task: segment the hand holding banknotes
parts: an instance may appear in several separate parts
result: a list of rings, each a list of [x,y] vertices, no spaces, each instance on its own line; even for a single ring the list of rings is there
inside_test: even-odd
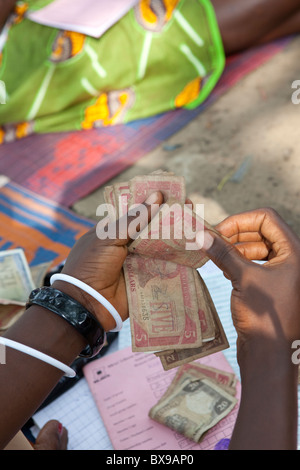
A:
[[[6,348],[6,363],[0,365],[0,411],[2,426],[0,426],[0,448],[4,448],[13,437],[38,408],[59,380],[63,374],[59,369],[45,363],[13,349]],[[122,268],[124,262],[127,255],[127,246],[129,239],[127,231],[129,223],[134,225],[136,215],[129,215],[123,224],[120,218],[117,222],[123,232],[115,239],[98,240],[95,227],[81,237],[71,251],[64,266],[63,273],[79,279],[86,283],[106,297],[117,309],[124,322],[128,317],[128,307],[126,291]],[[37,305],[32,305],[26,311],[12,326],[5,331],[4,338],[23,344],[48,355],[66,364],[71,364],[86,345],[84,338],[70,325],[61,318],[44,308]],[[101,322],[102,327],[106,330],[114,328],[114,320],[109,313],[88,295],[74,286],[62,281],[54,281],[53,286],[76,300]],[[163,201],[163,195],[159,192],[150,195],[147,202],[143,203],[145,220],[138,218],[137,230],[141,229],[148,224],[155,212]],[[45,443],[39,442],[40,447]],[[21,393],[14,393],[17,389]],[[63,434],[66,429],[62,428]],[[152,205],[152,215],[150,210]]]
[[[242,398],[239,415],[231,443],[232,448],[253,449],[278,449],[295,448],[297,444],[297,390],[298,364],[292,364],[292,344],[300,338],[300,240],[274,210],[262,209],[230,217],[216,227],[221,234],[229,239],[229,243],[215,233],[205,234],[204,248],[206,253],[232,283],[233,288],[231,302],[232,318],[238,335],[237,344],[237,356],[241,371],[242,385]],[[250,260],[261,260],[263,264],[254,263]]]
[[[122,268],[128,253],[127,245],[130,240],[128,232],[128,227],[135,224],[136,215],[126,214],[117,221],[116,233],[118,236],[114,238],[107,238],[104,240],[99,240],[95,226],[82,237],[80,239],[74,247],[63,268],[62,273],[72,276],[82,281],[103,295],[116,309],[124,322],[129,316],[125,282]],[[103,306],[90,296],[79,289],[71,285],[61,281],[55,281],[53,286],[74,297],[85,304],[90,312],[96,316],[106,331],[113,329],[115,325],[114,320],[107,312]],[[143,205],[148,209],[142,213],[149,217],[141,221],[139,217],[137,229],[140,230],[148,225],[151,218],[159,208],[163,201],[163,195],[159,192],[154,192]],[[103,226],[116,221],[110,221],[107,218],[102,221]],[[134,213],[138,215],[138,210]]]
[[[80,239],[71,251],[62,272],[79,279],[105,296],[118,311],[124,322],[131,311],[131,324],[151,333],[152,323],[139,322],[139,312],[144,312],[143,303],[157,301],[168,292],[168,278],[172,285],[178,278],[178,287],[183,286],[182,282],[206,256],[210,257],[233,283],[232,308],[233,320],[238,333],[238,358],[241,370],[242,396],[238,418],[231,441],[231,449],[264,448],[295,448],[297,436],[297,369],[291,360],[291,340],[300,339],[299,309],[300,242],[283,221],[273,211],[261,210],[232,217],[221,223],[215,230],[206,226],[203,251],[186,256],[182,246],[172,239],[165,244],[158,238],[145,246],[142,239],[133,242],[127,231],[128,225],[137,216],[127,217],[127,224],[119,223],[124,214],[120,213],[117,222],[126,232],[113,239],[99,240],[95,227]],[[5,366],[0,366],[0,413],[4,426],[0,426],[0,446],[4,446],[33,414],[62,376],[62,372],[49,364],[8,348]],[[34,304],[4,333],[6,338],[22,343],[52,356],[65,364],[71,364],[86,345],[84,338],[69,324],[46,308]],[[191,276],[188,285],[191,304],[196,306],[186,316],[196,313],[195,321],[199,318],[197,329],[200,341],[187,350],[178,343],[174,349],[169,340],[175,334],[170,328],[170,335],[157,337],[166,340],[165,362],[171,358],[171,366],[183,363],[191,371],[190,361],[205,354],[212,353],[219,344],[223,350],[226,345],[221,326],[201,279]],[[129,196],[147,209],[145,221],[138,217],[139,229],[146,229],[155,216],[151,206],[159,210],[169,193],[180,197],[180,203],[184,204],[186,197],[182,183],[160,173],[147,179],[137,178],[128,185],[108,190],[108,197],[119,194],[125,199]],[[55,281],[53,287],[64,292],[79,302],[97,318],[106,330],[114,328],[114,320],[104,308],[79,289],[62,281]],[[198,312],[207,309],[207,317],[212,319],[214,327],[209,338],[203,325],[209,325]],[[137,253],[151,262],[142,262],[140,266],[151,265],[149,273],[138,268]],[[167,270],[170,254],[173,263],[177,263],[176,277]],[[133,280],[139,288],[138,295],[127,298]],[[268,260],[265,266],[254,265],[250,259]],[[157,260],[162,269],[153,271],[151,258]],[[173,288],[180,300],[188,291]],[[175,316],[179,304],[169,299]],[[138,330],[133,339],[133,346],[138,347]],[[193,222],[193,214],[189,211],[185,216]],[[137,301],[141,307],[140,311],[132,308]],[[147,338],[153,342],[157,339],[156,335]],[[127,271],[133,262],[135,271]],[[146,186],[149,190],[145,198],[143,191]],[[168,320],[170,311],[166,311],[164,319]],[[159,346],[164,346],[163,341],[159,338]],[[150,281],[153,289],[146,289]],[[176,336],[184,338],[184,331]],[[184,272],[184,276],[178,277],[178,272]],[[165,190],[158,193],[160,185]]]

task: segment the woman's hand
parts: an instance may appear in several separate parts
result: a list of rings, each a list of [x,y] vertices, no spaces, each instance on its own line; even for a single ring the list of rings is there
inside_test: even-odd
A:
[[[293,340],[300,339],[300,240],[276,212],[271,209],[261,209],[233,216],[220,223],[216,228],[221,234],[229,239],[229,244],[213,233],[206,234],[205,250],[214,263],[222,270],[227,278],[232,282],[233,288],[231,303],[233,321],[238,334],[238,352],[246,345],[262,338],[269,340],[273,339],[280,348],[284,346],[290,349]],[[254,263],[250,260],[265,260],[264,264]]]
[[[143,211],[146,217],[142,222],[136,215],[126,215],[116,222],[110,222],[117,224],[116,229],[117,238],[101,240],[97,236],[96,226],[79,239],[71,251],[63,268],[62,273],[71,275],[87,284],[103,295],[116,309],[120,315],[123,321],[127,319],[129,314],[125,282],[122,267],[128,253],[127,245],[130,240],[128,232],[128,228],[135,225],[135,219],[141,226],[136,227],[139,229],[146,227],[150,221],[150,217],[155,214],[153,207],[158,210],[163,201],[163,197],[161,193],[153,193],[144,204],[148,211]],[[68,294],[80,302],[94,315],[95,315],[103,327],[107,331],[115,328],[115,321],[105,308],[89,295],[68,283],[61,281],[55,281],[53,284],[54,287]],[[139,213],[135,208],[135,214]],[[109,232],[109,225],[106,230]]]
[[[229,243],[216,234],[207,232],[204,238],[204,250],[212,260],[232,283],[233,289],[231,301],[232,318],[238,335],[237,346],[237,357],[240,367],[242,387],[242,392],[238,415],[230,443],[230,449],[253,450],[281,450],[297,448],[297,402],[298,366],[292,362],[292,342],[300,337],[300,242],[298,238],[275,211],[268,209],[262,209],[230,217],[216,227],[222,235],[229,238]],[[251,260],[265,260],[263,265],[251,262]]]

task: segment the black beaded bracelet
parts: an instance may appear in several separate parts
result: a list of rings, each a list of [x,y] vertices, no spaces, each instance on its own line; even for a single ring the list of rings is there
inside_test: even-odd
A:
[[[86,348],[80,354],[81,357],[93,357],[99,353],[106,341],[106,335],[105,331],[101,325],[92,314],[85,309],[80,303],[66,294],[58,290],[51,287],[41,287],[32,291],[26,305],[26,310],[30,305],[36,304],[49,310],[56,314],[65,320],[77,330],[86,340],[88,344]]]

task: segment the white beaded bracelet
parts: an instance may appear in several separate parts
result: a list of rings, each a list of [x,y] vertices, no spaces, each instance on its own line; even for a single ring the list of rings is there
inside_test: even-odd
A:
[[[107,309],[114,319],[116,323],[116,327],[109,331],[116,332],[121,331],[123,324],[122,319],[117,311],[105,297],[104,297],[94,289],[88,285],[74,277],[61,273],[56,273],[51,276],[50,281],[51,285],[57,280],[65,281],[81,289],[90,295],[102,305]]]
[[[59,361],[37,350],[17,342],[4,337],[0,337],[0,345],[3,345],[19,351],[36,358],[53,366],[63,371],[67,377],[72,377],[72,378],[76,376],[76,372],[71,368]]]

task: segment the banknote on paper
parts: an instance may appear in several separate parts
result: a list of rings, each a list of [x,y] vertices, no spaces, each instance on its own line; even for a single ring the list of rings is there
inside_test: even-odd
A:
[[[0,304],[6,304],[25,305],[26,302],[30,293],[35,287],[29,267],[26,258],[22,249],[14,249],[0,252]]]
[[[32,267],[30,267],[30,270],[33,282],[36,288],[43,286],[45,277],[50,268],[52,263],[50,262],[45,262],[39,264]]]
[[[13,325],[23,314],[25,310],[25,305],[19,305],[19,301],[15,303],[17,304],[13,304],[14,301],[9,299],[5,299],[5,304],[0,304],[0,334],[1,334]],[[44,279],[51,265],[48,261],[29,268],[33,282],[34,288],[41,287],[44,283]],[[9,294],[5,293],[2,295],[6,296]]]
[[[204,434],[230,413],[237,404],[236,393],[233,377],[219,371],[195,365],[193,362],[191,366],[186,365],[179,369],[175,377],[167,390],[158,403],[151,408],[149,412],[149,417],[162,424],[181,434],[199,444]]]
[[[193,361],[193,362],[185,364],[178,368],[177,372],[174,378],[165,395],[170,394],[177,385],[188,376],[192,379],[198,379],[203,377],[207,377],[218,385],[224,390],[231,395],[236,396],[236,389],[237,379],[234,373],[228,372],[211,367],[205,365],[197,361]]]
[[[186,204],[186,191],[184,178],[164,171],[158,171],[148,175],[138,176],[127,182],[120,182],[105,188],[104,197],[109,208],[110,220],[115,220],[127,214],[131,207],[141,205],[154,191],[159,191],[163,194],[164,202],[148,224],[132,240],[128,245],[129,254],[126,259],[123,268],[127,292],[133,351],[155,352],[161,359],[163,367],[167,370],[178,365],[190,362],[195,358],[204,356],[228,348],[227,339],[206,286],[196,269],[204,265],[208,259],[195,245],[195,235],[199,229],[216,231],[205,220],[195,213],[191,204]]]

